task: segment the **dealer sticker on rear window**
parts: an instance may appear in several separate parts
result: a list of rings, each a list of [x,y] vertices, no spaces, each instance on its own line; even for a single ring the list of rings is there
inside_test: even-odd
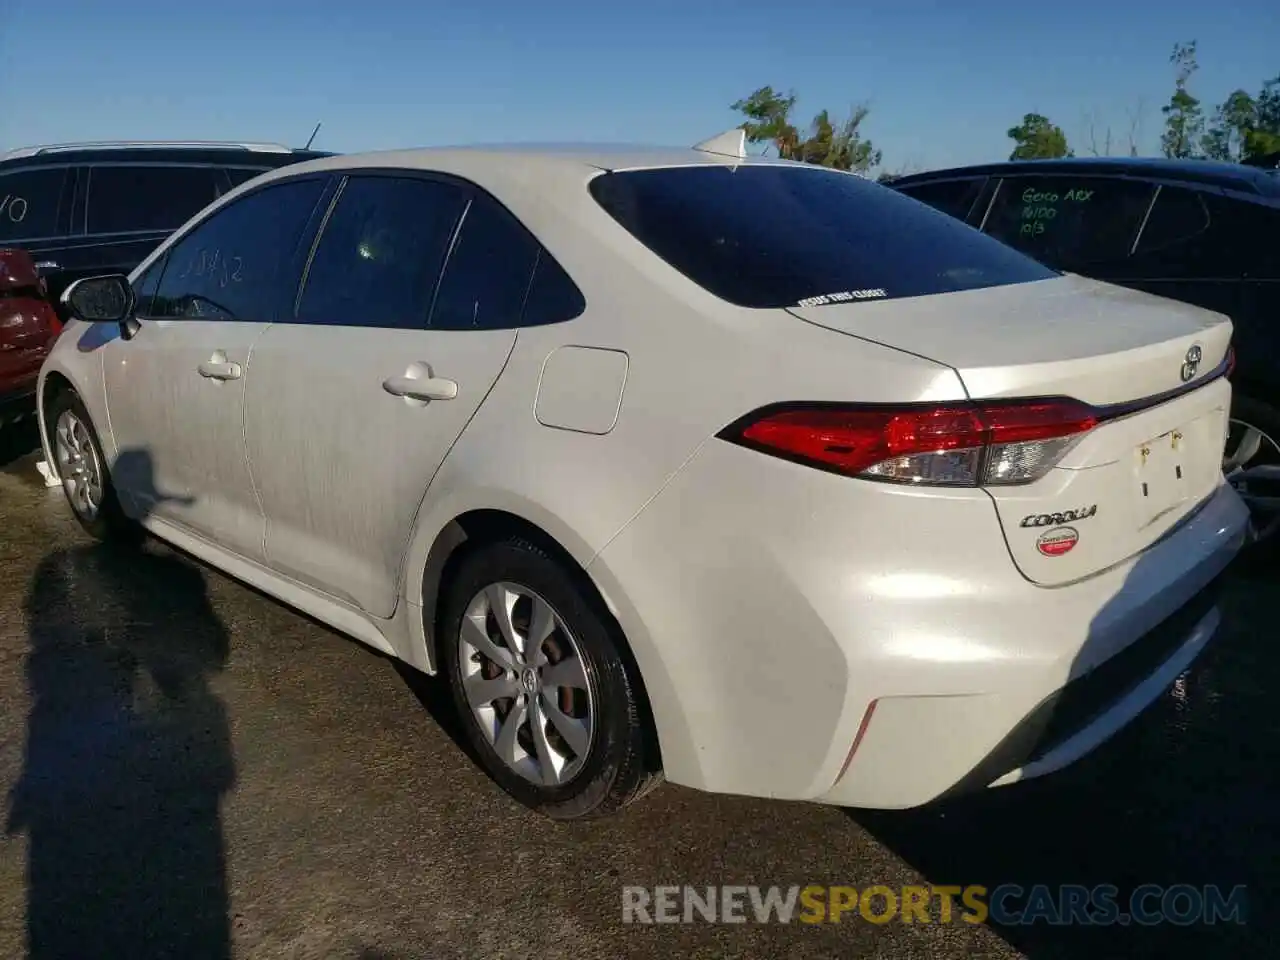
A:
[[[834,303],[883,298],[887,296],[886,290],[882,288],[865,289],[841,292],[802,299],[798,302],[797,306],[802,307],[819,306]]]

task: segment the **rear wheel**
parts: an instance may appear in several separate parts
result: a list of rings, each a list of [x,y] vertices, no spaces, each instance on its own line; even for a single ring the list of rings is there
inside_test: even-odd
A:
[[[68,389],[57,395],[50,404],[46,421],[50,441],[64,493],[76,519],[89,534],[97,539],[116,541],[138,539],[139,527],[127,518],[120,506],[99,440],[88,413],[78,395]]]
[[[1233,402],[1229,432],[1224,459],[1224,471],[1228,476],[1253,466],[1280,464],[1280,410],[1266,403],[1239,395]]]
[[[441,638],[444,664],[466,734],[487,773],[517,800],[556,819],[575,819],[609,814],[640,798],[661,779],[647,767],[647,737],[640,684],[622,651],[615,626],[581,576],[535,543],[514,539],[477,548],[462,560],[446,589]]]

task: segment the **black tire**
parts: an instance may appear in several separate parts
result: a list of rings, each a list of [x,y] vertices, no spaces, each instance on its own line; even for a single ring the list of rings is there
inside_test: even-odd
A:
[[[642,687],[613,620],[583,575],[531,540],[515,538],[469,548],[444,586],[439,650],[462,728],[480,764],[501,787],[519,802],[556,820],[572,820],[609,815],[640,799],[661,782],[649,729]],[[524,778],[502,760],[477,721],[464,691],[459,645],[460,635],[469,603],[485,588],[501,581],[531,590],[549,604],[575,639],[590,689],[596,728],[577,773],[561,785],[547,786]]]
[[[143,537],[142,528],[124,513],[112,483],[110,471],[93,422],[81,399],[74,391],[67,389],[59,392],[48,405],[45,422],[52,448],[57,444],[55,434],[60,417],[64,411],[71,411],[84,425],[101,469],[102,495],[100,506],[92,519],[84,517],[71,501],[69,491],[64,483],[63,490],[73,515],[82,528],[92,537],[102,542],[124,545],[138,543]]]

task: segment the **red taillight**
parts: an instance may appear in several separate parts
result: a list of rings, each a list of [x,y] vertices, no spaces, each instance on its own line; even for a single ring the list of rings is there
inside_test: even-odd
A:
[[[769,453],[841,473],[885,481],[962,486],[1027,483],[1039,478],[1065,454],[1081,435],[1096,426],[1098,418],[1089,406],[1063,397],[1043,400],[962,404],[878,406],[810,405],[766,409],[723,432],[724,438]]]

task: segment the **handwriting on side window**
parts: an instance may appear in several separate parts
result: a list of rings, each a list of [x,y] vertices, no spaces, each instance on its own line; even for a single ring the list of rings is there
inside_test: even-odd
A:
[[[1084,203],[1093,196],[1094,190],[1072,189],[1060,196],[1056,191],[1043,191],[1029,186],[1021,195],[1022,204],[1020,234],[1025,237],[1039,236],[1044,233],[1048,222],[1052,221],[1058,215],[1058,208],[1054,205],[1060,202]]]
[[[178,281],[190,278],[205,278],[223,288],[243,280],[243,258],[236,256],[224,256],[220,249],[209,250],[202,249],[188,262],[186,270],[179,276]]]
[[[26,199],[20,196],[7,194],[0,201],[0,219],[16,224],[21,223],[25,220],[28,209],[28,203]]]

